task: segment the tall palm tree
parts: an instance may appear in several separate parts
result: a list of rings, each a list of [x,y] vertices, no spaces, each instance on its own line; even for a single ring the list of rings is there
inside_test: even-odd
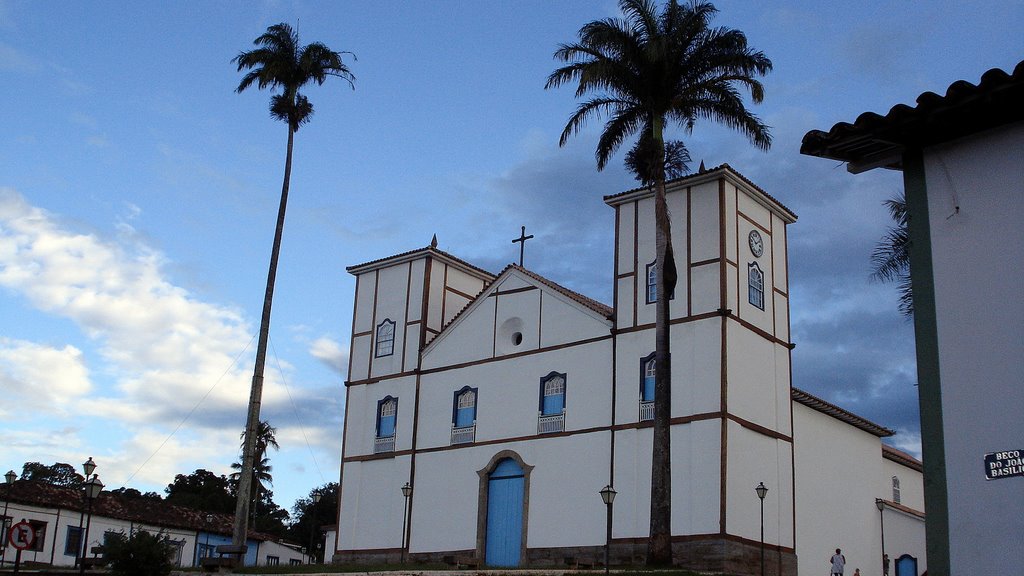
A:
[[[288,123],[287,148],[283,183],[267,281],[246,425],[241,474],[239,482],[233,538],[234,546],[245,545],[252,473],[255,460],[256,433],[259,420],[265,362],[274,287],[290,182],[294,135],[300,126],[308,122],[313,112],[313,105],[299,90],[311,82],[321,85],[331,76],[342,78],[354,89],[354,76],[342,60],[342,53],[331,50],[322,43],[300,44],[298,34],[286,23],[271,26],[253,42],[258,48],[242,52],[232,60],[237,66],[237,71],[248,70],[235,91],[240,93],[255,84],[259,88],[280,89],[280,93],[272,95],[270,106],[271,117]]]
[[[871,279],[879,281],[897,283],[899,292],[899,310],[904,316],[913,317],[913,303],[910,270],[910,239],[908,229],[908,216],[905,192],[900,192],[898,196],[885,201],[891,217],[896,225],[888,229],[885,235],[876,245],[871,257],[873,268]]]
[[[280,448],[276,438],[276,428],[272,426],[266,421],[260,420],[256,430],[255,451],[252,477],[251,520],[254,525],[257,514],[256,508],[260,500],[260,491],[266,484],[273,485],[272,468],[266,455],[267,449],[271,446],[276,452]],[[240,473],[243,467],[242,463],[232,463],[231,468],[239,472],[232,473],[231,477],[237,484]],[[241,448],[244,452],[246,436],[244,430],[240,437],[242,441]]]
[[[744,33],[729,28],[711,28],[709,24],[717,9],[708,2],[693,0],[685,4],[669,0],[660,11],[653,0],[619,0],[622,17],[593,21],[580,28],[577,42],[560,45],[553,57],[567,64],[553,72],[547,80],[546,89],[577,82],[576,97],[591,97],[580,104],[562,131],[559,144],[563,145],[593,117],[608,116],[596,149],[597,168],[601,171],[625,139],[636,136],[650,144],[636,148],[651,153],[652,173],[640,175],[654,181],[657,287],[655,343],[655,405],[648,565],[671,564],[671,537],[670,446],[669,434],[671,386],[668,295],[672,293],[677,279],[672,251],[670,221],[665,199],[665,130],[671,123],[690,133],[698,120],[714,120],[735,129],[748,137],[757,148],[768,149],[771,139],[768,127],[745,107],[739,88],[747,89],[754,103],[763,100],[763,87],[756,78],[770,71],[772,63],[763,53],[749,48]]]

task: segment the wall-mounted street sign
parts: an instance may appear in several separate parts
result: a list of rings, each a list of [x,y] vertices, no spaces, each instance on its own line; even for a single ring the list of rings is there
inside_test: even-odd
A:
[[[16,549],[20,551],[29,549],[33,546],[35,539],[35,533],[31,525],[27,521],[23,520],[11,526],[8,538],[11,545]]]
[[[1017,476],[1024,476],[1024,450],[1011,450],[986,454],[984,458],[985,464],[985,472],[987,480],[1007,478]]]

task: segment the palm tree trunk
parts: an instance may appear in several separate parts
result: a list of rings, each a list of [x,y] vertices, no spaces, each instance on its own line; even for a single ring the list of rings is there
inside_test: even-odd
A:
[[[232,542],[234,546],[242,546],[246,542],[249,507],[255,460],[257,430],[260,420],[260,413],[266,354],[268,342],[272,302],[289,190],[292,161],[294,130],[289,123],[285,169],[276,227],[271,256],[260,329],[245,432],[245,440],[239,482]]]
[[[664,169],[664,147],[662,133],[662,120],[655,118],[652,128],[656,154],[660,154],[662,158],[655,183],[656,257],[657,291],[655,337],[655,387],[652,454],[652,472],[650,526],[647,565],[665,566],[672,564],[671,535],[671,462],[670,435],[671,393],[671,366],[669,320],[669,298],[675,285],[671,243],[671,229],[666,200]]]

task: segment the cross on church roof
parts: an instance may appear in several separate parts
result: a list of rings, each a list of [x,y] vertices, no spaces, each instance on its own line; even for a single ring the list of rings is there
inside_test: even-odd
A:
[[[521,226],[521,236],[517,239],[512,240],[512,243],[520,243],[520,253],[519,266],[522,267],[524,260],[524,255],[525,241],[535,237],[532,235],[525,235],[525,226]]]

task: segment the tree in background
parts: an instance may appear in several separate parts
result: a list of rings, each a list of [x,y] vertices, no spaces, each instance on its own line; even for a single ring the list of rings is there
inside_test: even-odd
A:
[[[270,27],[253,42],[258,48],[241,52],[234,60],[238,71],[247,70],[236,90],[239,94],[254,84],[259,88],[281,89],[281,93],[271,96],[270,116],[287,123],[288,129],[286,156],[281,195],[266,287],[246,424],[241,475],[236,505],[233,545],[240,546],[245,544],[251,491],[251,477],[254,464],[260,460],[255,455],[257,428],[259,424],[265,361],[268,342],[271,310],[290,182],[294,136],[299,127],[308,121],[313,113],[313,105],[299,90],[312,81],[320,85],[330,76],[340,77],[354,87],[354,76],[342,60],[342,54],[332,50],[322,43],[300,44],[298,35],[288,24],[280,23]]]
[[[911,243],[908,230],[908,216],[905,193],[901,191],[897,196],[884,201],[896,226],[889,227],[883,238],[877,243],[871,257],[873,270],[871,278],[877,281],[897,283],[899,294],[898,307],[903,316],[913,317],[913,308],[912,287],[910,273],[910,251]]]
[[[336,516],[338,507],[338,493],[339,483],[331,482],[310,490],[308,497],[298,499],[291,509],[294,520],[289,529],[289,537],[295,541],[306,544],[314,542],[312,551],[316,552],[316,544],[322,540],[322,534],[320,530],[322,526],[335,524],[337,520]],[[314,502],[314,494],[319,494],[321,498],[319,502]]]
[[[109,493],[131,499],[158,500],[162,500],[161,496],[155,492],[149,492],[143,493],[134,488],[122,487],[109,491]]]
[[[260,421],[256,429],[255,444],[255,457],[251,482],[252,490],[252,500],[250,504],[252,525],[255,525],[258,514],[258,507],[262,500],[260,493],[267,490],[266,485],[273,485],[272,468],[266,455],[267,448],[272,447],[276,452],[280,447],[276,439],[276,428],[265,421]],[[230,465],[234,471],[230,477],[236,491],[240,484],[239,480],[243,466],[241,462]],[[244,453],[246,437],[244,431],[241,437],[242,443],[241,449]]]
[[[219,476],[204,469],[198,469],[190,475],[179,474],[175,476],[174,481],[165,488],[167,502],[211,513],[232,513],[235,508],[235,496],[227,477],[223,475]]]
[[[142,529],[133,532],[130,538],[122,532],[106,532],[104,539],[104,558],[109,562],[111,574],[115,576],[167,576],[173,568],[172,558],[173,550],[168,540],[168,535],[161,531],[155,534]]]
[[[79,488],[83,486],[85,478],[77,472],[74,466],[66,463],[55,463],[49,466],[36,462],[27,462],[23,464],[23,470],[20,479],[25,480],[37,481],[58,486],[74,488]]]
[[[593,21],[580,28],[577,43],[561,45],[553,56],[567,65],[555,70],[547,80],[546,89],[577,82],[576,97],[592,97],[579,105],[561,133],[560,146],[581,130],[590,117],[608,116],[596,150],[597,169],[602,170],[625,139],[639,135],[638,154],[650,155],[646,161],[634,160],[642,180],[652,181],[655,192],[655,221],[657,288],[655,342],[655,396],[650,525],[647,562],[652,565],[668,565],[672,562],[671,541],[670,441],[669,437],[671,376],[668,295],[673,293],[676,280],[669,215],[665,199],[666,161],[665,129],[672,122],[690,133],[698,119],[713,120],[740,131],[758,147],[766,150],[772,143],[768,127],[747,110],[738,88],[746,88],[755,104],[763,100],[763,87],[756,77],[771,71],[772,63],[763,53],[750,49],[742,31],[725,28],[711,28],[709,24],[717,10],[711,3],[695,0],[683,5],[671,0],[660,11],[653,0],[619,0],[623,17]]]

